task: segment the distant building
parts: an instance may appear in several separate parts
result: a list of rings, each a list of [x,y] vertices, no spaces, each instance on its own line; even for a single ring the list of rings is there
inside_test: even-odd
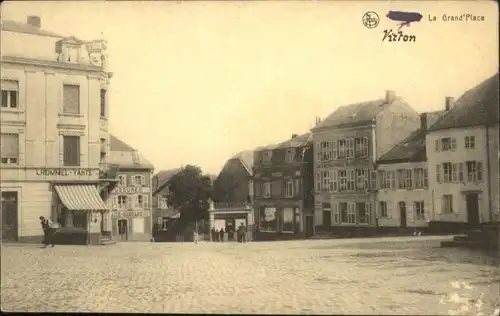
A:
[[[449,98],[446,106],[449,111],[430,128],[426,136],[426,148],[429,166],[429,187],[431,195],[431,220],[436,222],[475,226],[485,222],[499,221],[499,101],[498,96],[499,90],[499,77],[498,73],[466,92],[453,104]]]
[[[109,204],[111,212],[104,224],[104,231],[111,231],[112,239],[120,241],[147,241],[151,239],[153,226],[151,202],[152,196],[152,188],[151,178],[155,167],[141,154],[136,150],[116,137],[112,135],[110,137],[110,155],[109,162],[119,166],[119,171],[118,175],[119,183],[111,192],[111,197]]]
[[[421,127],[381,157],[377,162],[377,190],[378,188],[376,223],[379,228],[420,228],[427,227],[431,212],[430,195],[428,189],[428,170],[425,139],[425,132],[445,111],[421,113]]]
[[[39,215],[59,222],[64,228],[77,227],[87,230],[89,244],[100,244],[101,224],[104,214],[109,212],[105,202],[116,181],[116,169],[106,161],[109,152],[108,113],[108,96],[107,92],[112,74],[107,71],[106,40],[84,41],[72,36],[66,37],[43,29],[41,17],[30,15],[25,23],[2,19],[1,28],[1,105],[0,109],[1,149],[0,170],[2,213],[2,241],[29,241],[40,242],[43,237]]]
[[[209,211],[210,216],[209,225],[219,230],[222,228],[226,231],[235,231],[242,222],[250,233],[253,229],[254,222],[253,213],[253,151],[243,151],[232,157],[228,160],[219,174],[213,183],[213,207]]]
[[[384,99],[343,106],[336,110],[312,129],[314,146],[315,198],[315,222],[317,230],[331,231],[341,234],[361,234],[365,231],[372,231],[376,225],[375,208],[377,199],[376,186],[376,161],[420,126],[420,118],[418,113],[392,91],[387,91]]]
[[[168,221],[173,218],[180,218],[180,212],[169,205],[167,199],[169,191],[169,182],[173,176],[179,172],[183,168],[177,168],[173,169],[165,170],[160,171],[153,176],[153,199],[152,203],[153,211],[153,221],[157,226],[159,230],[166,231]]]
[[[274,146],[257,149],[254,154],[254,186],[255,198],[254,205],[257,228],[256,239],[281,239],[311,237],[314,233],[314,217],[313,191],[314,187],[312,133],[307,133],[302,135],[292,135],[291,139]]]

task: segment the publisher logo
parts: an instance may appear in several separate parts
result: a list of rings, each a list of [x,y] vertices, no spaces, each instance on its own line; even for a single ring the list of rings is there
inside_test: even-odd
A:
[[[377,27],[380,21],[380,19],[377,13],[372,11],[367,11],[363,16],[362,21],[364,26],[370,29]]]

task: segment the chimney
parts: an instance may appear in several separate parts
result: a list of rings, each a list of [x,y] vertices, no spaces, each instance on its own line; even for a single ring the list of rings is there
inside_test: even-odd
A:
[[[420,116],[421,128],[420,126],[421,130],[426,130],[428,126],[428,116],[427,114],[429,113],[421,113]]]
[[[27,19],[27,24],[28,24],[35,27],[40,28],[41,26],[41,18],[38,16],[28,16]]]
[[[446,97],[445,100],[445,110],[448,111],[452,109],[454,105],[455,100],[454,99],[453,97]]]
[[[291,138],[293,139],[297,137],[299,135],[295,134],[294,135],[293,133]]]
[[[396,98],[396,93],[395,91],[387,90],[386,89],[386,94],[385,99],[386,103],[392,103]]]

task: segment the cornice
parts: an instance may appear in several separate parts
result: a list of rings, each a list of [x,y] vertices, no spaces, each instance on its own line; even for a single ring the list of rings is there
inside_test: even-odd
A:
[[[85,130],[86,126],[85,125],[69,124],[59,124],[57,125],[59,129],[77,130]]]
[[[90,65],[75,64],[46,60],[42,60],[22,57],[14,56],[2,56],[0,63],[4,64],[5,63],[24,65],[28,65],[40,67],[46,67],[60,69],[81,71],[90,72],[94,72],[99,73],[105,71],[101,67]]]

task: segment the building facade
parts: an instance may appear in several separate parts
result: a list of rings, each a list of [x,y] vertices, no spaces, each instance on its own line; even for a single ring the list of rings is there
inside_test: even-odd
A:
[[[447,106],[450,110],[437,123],[430,128],[426,136],[427,155],[429,163],[429,185],[432,205],[431,220],[435,222],[440,222],[476,226],[483,223],[499,221],[499,153],[498,138],[499,132],[498,73],[465,93],[452,105],[449,99]]]
[[[372,101],[340,107],[324,120],[319,122],[312,130],[314,147],[315,210],[315,225],[318,230],[351,235],[371,231],[376,225],[376,203],[377,199],[376,184],[376,161],[398,143],[406,138],[420,126],[420,117],[404,100],[396,96],[395,92],[387,90],[385,99]]]
[[[242,222],[245,225],[249,233],[247,239],[251,238],[254,224],[253,208],[252,206],[254,193],[253,192],[253,151],[243,151],[232,157],[228,160],[219,174],[213,182],[213,203],[209,210],[209,226],[218,230],[222,229],[226,232],[235,232]]]
[[[256,240],[281,239],[311,237],[314,233],[314,207],[312,190],[313,186],[313,160],[312,133],[307,133],[302,135],[293,135],[291,139],[275,146],[263,148],[254,152],[254,185],[255,199],[254,204],[256,223]]]
[[[111,73],[107,72],[106,59],[106,41],[83,41],[73,37],[66,37],[41,29],[41,17],[29,16],[26,23],[3,20],[1,32],[1,156],[2,236],[3,240],[22,241],[41,241],[43,234],[38,216],[44,216],[59,222],[64,227],[80,227],[87,230],[90,243],[99,243],[103,214],[108,211],[104,201],[115,183],[114,168],[105,161],[109,152],[108,115],[108,90]]]
[[[421,127],[381,157],[377,162],[377,205],[376,223],[382,232],[385,227],[388,232],[392,230],[398,231],[405,228],[422,230],[426,228],[430,219],[431,204],[428,188],[428,170],[425,140],[425,133],[429,126],[432,126],[445,111],[434,112],[421,114]]]
[[[169,189],[168,184],[170,179],[182,169],[180,168],[173,169],[165,170],[160,171],[153,176],[153,190],[152,197],[153,221],[158,231],[166,231],[168,227],[168,222],[172,219],[176,219],[180,217],[180,212],[168,204],[168,199]]]
[[[154,169],[154,167],[145,157],[136,150],[113,135],[110,135],[110,156],[109,161],[114,164],[120,166],[117,177],[119,181],[117,185],[111,192],[108,204],[111,211],[108,215],[104,224],[106,231],[110,231],[113,240],[120,241],[149,241],[152,237],[153,220],[151,203],[152,199],[152,184],[151,180]]]

